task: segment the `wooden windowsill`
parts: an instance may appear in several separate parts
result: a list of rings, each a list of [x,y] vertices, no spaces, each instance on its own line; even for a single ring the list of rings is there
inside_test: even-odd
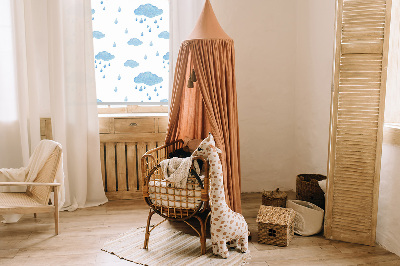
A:
[[[120,118],[139,117],[164,117],[168,116],[168,113],[116,113],[112,114],[112,113],[110,114],[99,114],[98,117],[111,117]]]

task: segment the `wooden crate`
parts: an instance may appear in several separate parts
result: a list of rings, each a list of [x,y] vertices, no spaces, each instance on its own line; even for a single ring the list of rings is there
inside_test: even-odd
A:
[[[132,115],[123,117],[119,116],[106,116],[99,117],[101,168],[104,186],[106,194],[109,200],[142,198],[140,178],[140,174],[142,170],[141,161],[142,155],[148,151],[164,144],[165,134],[166,134],[167,116],[136,116]]]

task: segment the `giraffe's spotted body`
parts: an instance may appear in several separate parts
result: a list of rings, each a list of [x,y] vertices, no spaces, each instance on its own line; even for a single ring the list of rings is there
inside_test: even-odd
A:
[[[227,258],[229,254],[227,246],[227,242],[232,241],[236,242],[242,252],[248,252],[248,226],[243,216],[242,215],[231,210],[226,203],[225,198],[223,179],[222,165],[218,155],[221,151],[216,147],[212,134],[202,141],[198,148],[193,154],[195,156],[199,155],[208,158],[210,167],[210,190],[211,212],[211,236],[213,251],[214,254]]]

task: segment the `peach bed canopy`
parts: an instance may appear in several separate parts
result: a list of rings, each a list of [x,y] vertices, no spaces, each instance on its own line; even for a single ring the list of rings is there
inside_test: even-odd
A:
[[[216,18],[210,3],[206,0],[204,8],[194,30],[188,40],[184,41],[181,45],[176,65],[170,108],[169,124],[166,139],[166,144],[178,139],[190,138],[195,139],[204,139],[210,131],[215,138],[216,144],[222,151],[221,160],[223,169],[226,200],[229,206],[236,212],[241,212],[241,195],[239,132],[238,123],[237,100],[235,76],[235,56],[233,40],[223,31]],[[194,71],[196,77],[188,79]],[[195,81],[192,86],[191,81]]]

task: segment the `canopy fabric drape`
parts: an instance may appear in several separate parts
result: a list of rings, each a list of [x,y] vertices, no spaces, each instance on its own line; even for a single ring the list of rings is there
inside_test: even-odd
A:
[[[235,77],[235,61],[234,42],[230,39],[194,39],[185,41],[181,45],[175,70],[174,82],[170,104],[170,112],[169,125],[166,138],[166,144],[178,139],[190,138],[195,139],[204,139],[210,131],[215,138],[216,144],[222,151],[221,160],[223,169],[226,200],[231,209],[237,212],[241,212],[241,194],[239,132],[238,124],[237,99]],[[186,83],[193,68],[196,75],[197,80],[194,84],[194,88],[188,88]]]

